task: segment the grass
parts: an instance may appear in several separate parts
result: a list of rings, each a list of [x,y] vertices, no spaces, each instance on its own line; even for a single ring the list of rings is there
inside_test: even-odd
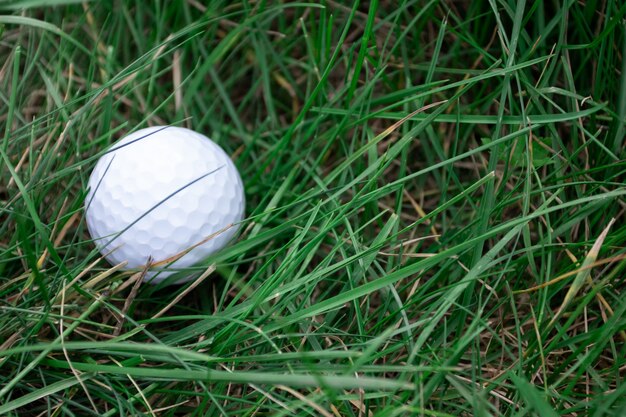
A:
[[[0,415],[379,416],[616,416],[626,414],[626,284],[625,163],[626,79],[625,4],[617,0],[556,2],[493,0],[486,2],[427,0],[399,2],[199,2],[192,0],[145,2],[99,2],[7,0],[0,4]],[[88,176],[97,159],[113,141],[138,128],[161,124],[183,125],[207,134],[232,154],[245,182],[248,211],[238,240],[197,269],[208,277],[197,286],[138,285],[137,272],[112,267],[100,258],[86,231],[82,210]]]

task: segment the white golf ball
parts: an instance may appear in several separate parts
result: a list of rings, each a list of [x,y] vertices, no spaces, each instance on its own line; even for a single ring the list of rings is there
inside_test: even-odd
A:
[[[98,161],[89,179],[89,189],[85,204],[88,230],[99,250],[112,265],[127,261],[126,269],[142,268],[150,261],[153,266],[143,279],[156,284],[182,268],[192,266],[225,246],[235,234],[244,215],[245,203],[244,189],[240,175],[228,155],[216,144],[205,136],[188,129],[169,126],[159,126],[139,130],[118,141]],[[193,274],[179,281],[193,279]]]

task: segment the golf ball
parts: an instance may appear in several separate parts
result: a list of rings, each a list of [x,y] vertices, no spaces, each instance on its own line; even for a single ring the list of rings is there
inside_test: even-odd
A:
[[[127,261],[126,269],[142,268],[150,262],[151,268],[143,279],[156,284],[182,268],[192,266],[225,246],[235,234],[244,215],[245,203],[244,189],[240,175],[229,157],[218,145],[202,134],[184,128],[168,126],[158,126],[139,130],[119,140],[98,161],[89,179],[89,190],[85,201],[86,219],[88,230],[99,250],[112,265]],[[182,282],[194,278],[191,274],[177,282]]]

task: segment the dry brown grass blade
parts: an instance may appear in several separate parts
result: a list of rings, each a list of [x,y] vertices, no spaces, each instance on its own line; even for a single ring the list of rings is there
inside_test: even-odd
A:
[[[152,319],[158,318],[168,311],[171,307],[175,305],[184,297],[191,291],[201,283],[210,275],[214,272],[216,268],[215,264],[212,264],[206,269],[202,275],[193,282],[193,284],[188,287],[176,297],[165,307],[152,317]]]
[[[563,302],[548,325],[549,328],[553,325],[570,303],[576,296],[582,287],[585,281],[592,281],[590,277],[591,268],[587,267],[592,264],[596,261],[596,260],[603,243],[611,227],[615,221],[615,218],[612,218],[607,226],[600,234],[594,244],[585,258],[581,267],[564,298]]]
[[[322,416],[327,417],[334,417],[332,414],[310,399],[301,393],[291,388],[284,385],[278,385],[274,388],[285,391],[289,393],[314,409]]]
[[[10,348],[14,343],[20,339],[21,333],[17,332],[12,334],[1,344],[0,345],[0,351],[6,350]]]
[[[121,331],[125,321],[126,314],[129,310],[130,306],[135,299],[142,282],[149,268],[147,265],[140,273],[136,274],[131,279],[126,282],[135,280],[130,293],[124,303],[120,316],[118,324],[113,332],[113,336],[118,337],[121,333]]]
[[[301,106],[300,105],[297,94],[295,90],[292,85],[288,82],[286,78],[281,75],[277,70],[272,75],[276,81],[289,95],[291,99],[292,103],[291,109],[293,116],[294,121],[300,111]]]
[[[544,288],[548,287],[557,283],[567,278],[577,274],[581,272],[587,271],[601,265],[609,264],[626,258],[626,254],[623,254],[612,257],[599,260],[592,263],[588,265],[582,266],[574,270],[568,272],[541,284],[523,290],[519,290],[513,291],[513,294],[522,294],[534,292]]]
[[[56,238],[54,239],[53,244],[55,248],[59,246],[69,230],[74,224],[79,217],[80,213],[76,211],[70,218],[63,226]],[[48,248],[46,248],[38,260],[37,265],[38,268],[41,269],[45,263],[49,254]],[[63,212],[65,205],[66,200],[63,205],[61,212]],[[55,228],[58,223],[59,219],[58,218],[55,224]],[[54,228],[52,234],[54,234],[56,230]],[[59,218],[62,216],[59,214]]]
[[[145,396],[142,389],[141,389],[132,376],[127,374],[126,376],[137,391],[137,392],[143,401],[145,406],[147,410],[151,416],[156,417],[156,415],[152,408],[148,400]],[[118,361],[114,358],[111,357],[110,360],[120,367],[124,366]]]
[[[137,280],[139,280],[143,279],[144,273],[145,268],[144,270],[135,273],[131,275],[129,279],[126,280],[120,285],[113,290],[112,294],[116,294],[123,291],[124,290],[128,287],[135,284]]]
[[[175,109],[177,113],[182,109],[183,103],[183,92],[181,87],[182,83],[182,79],[181,58],[181,54],[179,50],[175,50],[173,54],[172,69],[172,79],[174,90],[174,97]]]
[[[124,268],[128,262],[124,261],[99,274],[84,284],[82,288],[89,289],[93,288],[99,283],[110,276],[117,271]]]
[[[428,215],[406,189],[403,189],[403,193],[418,214],[422,218],[424,218]],[[431,232],[433,236],[437,236],[436,237],[437,242],[440,235],[435,226],[429,221],[426,224],[431,226]]]
[[[416,115],[427,110],[448,102],[448,100],[442,100],[437,102],[431,103],[420,108],[410,113],[390,126],[378,135],[377,135],[376,139],[383,138],[387,136],[404,124],[404,123],[412,118]]]
[[[432,257],[438,255],[435,253],[404,253],[398,254],[400,253],[379,252],[379,255],[395,257],[399,256],[411,258],[427,258]]]
[[[65,340],[64,336],[65,326],[64,322],[65,310],[65,292],[68,287],[64,286],[61,292],[60,314],[59,327],[60,343],[61,341],[62,351],[64,356],[72,373],[74,374],[87,398],[93,410],[98,414],[99,412],[95,402],[91,396],[87,387],[82,380],[81,376],[81,372],[74,368],[68,352],[65,346]]]
[[[150,264],[151,267],[160,267],[166,265],[175,261],[179,259],[188,253],[195,248],[207,242],[220,234],[233,227],[232,223],[210,235],[201,241],[195,244],[173,256]]]

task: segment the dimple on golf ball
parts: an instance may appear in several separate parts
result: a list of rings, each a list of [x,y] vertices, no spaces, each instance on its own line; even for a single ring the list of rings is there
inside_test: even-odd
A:
[[[144,277],[147,282],[158,283],[181,268],[190,267],[222,248],[233,238],[244,215],[245,203],[244,189],[240,175],[229,157],[218,145],[202,134],[184,128],[168,126],[158,126],[139,130],[119,140],[98,161],[90,177],[85,205],[88,230],[99,250],[112,265],[127,261],[126,269],[142,268],[149,262],[153,266]]]

